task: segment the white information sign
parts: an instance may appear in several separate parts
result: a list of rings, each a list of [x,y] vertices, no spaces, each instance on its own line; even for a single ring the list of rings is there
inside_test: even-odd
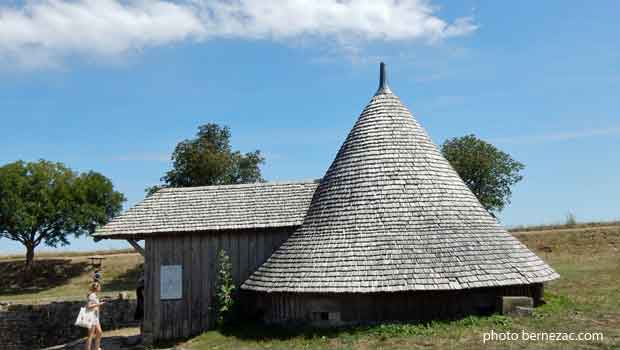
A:
[[[169,299],[182,299],[182,265],[161,265],[160,272],[160,299],[164,300]]]

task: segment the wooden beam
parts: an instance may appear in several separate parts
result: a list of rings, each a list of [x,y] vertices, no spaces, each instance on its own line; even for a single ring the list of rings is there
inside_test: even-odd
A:
[[[127,239],[127,241],[137,252],[143,256],[145,256],[145,250],[138,244],[136,240],[131,239]]]

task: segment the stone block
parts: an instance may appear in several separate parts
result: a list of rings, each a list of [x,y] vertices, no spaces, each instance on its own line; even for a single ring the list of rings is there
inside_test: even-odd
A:
[[[534,308],[530,307],[521,306],[517,306],[515,310],[514,315],[521,316],[532,316],[533,314]]]
[[[503,296],[499,298],[499,310],[502,315],[509,315],[517,313],[517,307],[533,308],[533,300],[531,297],[519,296]]]

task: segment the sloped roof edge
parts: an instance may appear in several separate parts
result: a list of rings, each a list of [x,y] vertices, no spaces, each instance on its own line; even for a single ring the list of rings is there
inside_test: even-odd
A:
[[[302,221],[318,183],[317,179],[303,181],[270,182],[246,184],[206,186],[181,188],[166,188],[158,191],[145,199],[97,230],[93,236],[97,239],[128,239],[163,234],[228,230],[269,228],[299,226]]]

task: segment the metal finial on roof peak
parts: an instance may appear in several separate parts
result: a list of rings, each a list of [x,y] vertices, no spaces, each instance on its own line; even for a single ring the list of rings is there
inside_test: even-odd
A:
[[[387,72],[386,65],[383,61],[380,64],[380,70],[379,87],[376,94],[385,93],[391,93],[391,91],[388,85],[387,80]]]

